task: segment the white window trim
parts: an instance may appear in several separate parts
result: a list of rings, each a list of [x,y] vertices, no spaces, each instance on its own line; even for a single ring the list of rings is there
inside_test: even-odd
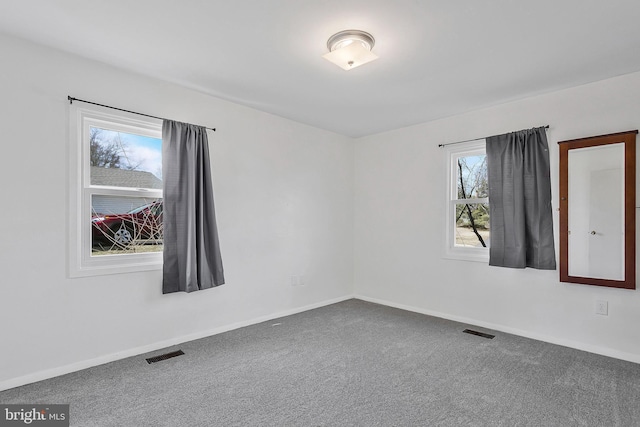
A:
[[[444,258],[488,263],[489,257],[489,248],[478,248],[455,246],[455,226],[454,215],[457,196],[457,158],[481,154],[486,154],[486,145],[485,138],[473,141],[449,145],[444,148],[447,163],[446,172],[446,207],[445,246],[443,256]],[[475,203],[489,203],[489,198],[480,198],[476,199],[467,199],[468,202]]]
[[[160,120],[144,117],[122,112],[115,113],[110,109],[92,106],[88,107],[74,103],[69,106],[68,184],[68,205],[69,211],[67,229],[68,243],[68,277],[80,277],[153,270],[162,268],[162,252],[149,253],[91,256],[91,223],[88,219],[91,215],[91,194],[97,194],[139,195],[143,191],[146,197],[162,197],[162,190],[142,189],[99,186],[90,186],[89,148],[85,141],[88,140],[90,127],[95,126],[157,138],[161,138],[162,124]]]

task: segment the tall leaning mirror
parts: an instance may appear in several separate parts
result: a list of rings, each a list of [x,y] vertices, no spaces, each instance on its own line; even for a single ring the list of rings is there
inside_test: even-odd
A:
[[[635,289],[635,197],[636,137],[638,130],[626,132],[559,142],[560,156],[560,281],[565,282],[631,289]]]

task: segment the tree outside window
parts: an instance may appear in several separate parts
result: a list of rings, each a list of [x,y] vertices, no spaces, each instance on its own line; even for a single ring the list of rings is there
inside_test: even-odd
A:
[[[457,157],[457,196],[455,216],[455,224],[456,246],[488,247],[490,231],[489,226],[489,204],[480,202],[489,198],[486,155],[474,155],[474,156]]]

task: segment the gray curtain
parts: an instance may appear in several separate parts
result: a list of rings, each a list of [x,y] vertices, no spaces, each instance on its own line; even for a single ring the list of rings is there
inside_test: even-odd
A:
[[[515,268],[530,267],[540,269],[556,270],[553,228],[549,155],[545,127],[541,127],[486,138],[490,209],[490,265]]]
[[[191,292],[225,284],[215,216],[210,164],[206,128],[164,119],[162,132],[163,138],[163,186],[164,208],[163,212],[164,238],[163,293],[182,292]]]

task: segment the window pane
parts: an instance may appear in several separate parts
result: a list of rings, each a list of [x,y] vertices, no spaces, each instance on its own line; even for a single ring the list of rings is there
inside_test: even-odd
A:
[[[455,215],[455,245],[467,247],[489,247],[490,234],[489,225],[489,204],[456,204]]]
[[[161,139],[114,131],[95,127],[90,127],[90,166],[91,184],[109,186],[158,189],[162,189],[162,156]]]
[[[486,159],[486,155],[474,155],[476,156],[457,157],[457,172],[456,176],[457,186],[457,199],[480,198],[488,198],[488,179]]]
[[[92,216],[91,220],[92,226],[92,256],[129,253],[156,252],[162,251],[163,243],[162,199],[141,197],[92,195],[91,204]]]

